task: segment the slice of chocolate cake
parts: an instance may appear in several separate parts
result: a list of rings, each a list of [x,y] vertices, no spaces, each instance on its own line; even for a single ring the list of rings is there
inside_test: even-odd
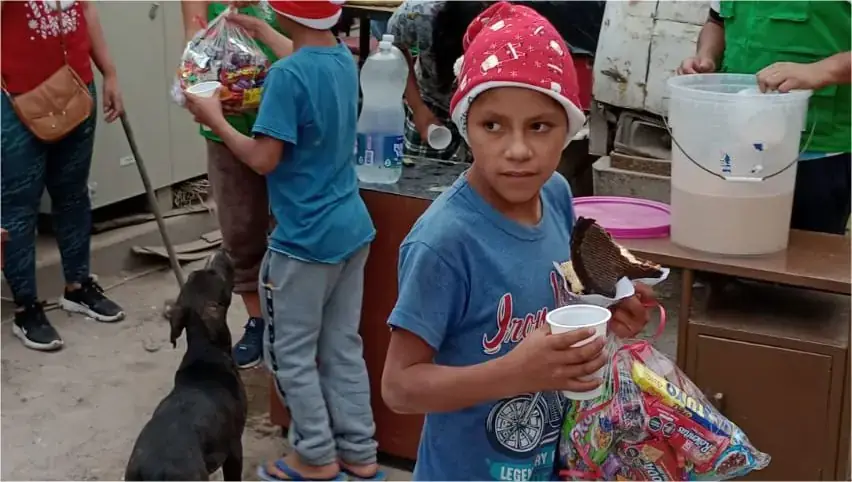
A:
[[[633,280],[647,278],[658,278],[664,275],[659,265],[637,258],[625,248],[617,244],[607,232],[592,219],[580,217],[574,225],[571,241],[571,261],[562,265],[562,270],[572,292],[579,295],[598,294],[611,298],[616,297],[616,284],[623,277]]]

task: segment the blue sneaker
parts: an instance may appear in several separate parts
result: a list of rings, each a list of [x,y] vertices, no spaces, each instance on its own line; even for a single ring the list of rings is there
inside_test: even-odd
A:
[[[247,369],[256,366],[261,362],[263,349],[264,319],[252,317],[247,322],[243,336],[234,347],[233,352],[234,361],[240,369]]]

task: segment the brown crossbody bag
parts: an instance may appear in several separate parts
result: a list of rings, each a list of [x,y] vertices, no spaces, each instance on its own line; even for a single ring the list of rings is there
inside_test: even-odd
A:
[[[65,137],[92,115],[94,101],[87,86],[73,69],[69,66],[65,34],[62,25],[62,11],[60,2],[56,0],[56,11],[58,18],[60,41],[63,53],[64,63],[54,74],[35,88],[23,94],[12,96],[6,88],[5,80],[3,80],[3,91],[9,99],[20,121],[40,140],[47,143],[57,142]]]

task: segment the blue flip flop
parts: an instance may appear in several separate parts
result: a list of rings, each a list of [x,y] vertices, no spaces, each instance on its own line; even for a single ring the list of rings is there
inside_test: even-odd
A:
[[[260,479],[269,482],[309,481],[347,481],[346,477],[342,472],[333,478],[327,479],[311,479],[303,476],[284,462],[284,460],[279,458],[275,463],[276,468],[289,477],[285,479],[279,478],[269,473],[266,469],[266,464],[260,465],[257,470],[257,474]]]
[[[384,481],[388,480],[386,473],[380,469],[371,477],[367,478],[361,477],[356,474],[345,468],[341,467],[342,473],[349,477],[347,478],[352,481]]]

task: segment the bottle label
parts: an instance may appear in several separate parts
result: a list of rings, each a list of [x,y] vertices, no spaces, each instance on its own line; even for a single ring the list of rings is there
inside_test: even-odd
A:
[[[356,138],[355,153],[355,163],[360,166],[370,166],[382,168],[398,168],[402,165],[403,153],[404,137],[400,135],[366,134],[359,133]]]

